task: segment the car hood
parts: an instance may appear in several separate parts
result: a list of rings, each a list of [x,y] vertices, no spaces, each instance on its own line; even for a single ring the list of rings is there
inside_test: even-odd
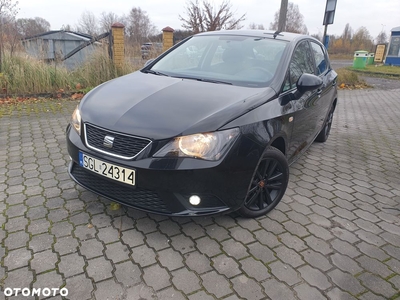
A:
[[[148,138],[155,140],[168,138],[200,132],[214,131],[234,119],[262,104],[275,95],[274,89],[268,88],[253,88],[205,82],[189,79],[182,79],[143,73],[139,71],[105,83],[97,87],[85,96],[80,105],[82,120],[110,130]]]

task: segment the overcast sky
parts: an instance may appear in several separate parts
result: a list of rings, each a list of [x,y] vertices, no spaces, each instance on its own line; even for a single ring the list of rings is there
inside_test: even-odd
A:
[[[76,25],[80,16],[85,10],[93,12],[97,18],[103,12],[113,12],[119,15],[127,14],[132,7],[136,6],[146,11],[152,21],[159,30],[167,26],[177,29],[182,28],[179,19],[179,14],[184,15],[186,0],[148,0],[144,1],[108,0],[19,0],[20,11],[17,17],[24,18],[42,17],[51,23],[51,30],[58,30],[64,24]],[[348,0],[338,0],[336,10],[334,24],[328,26],[328,34],[336,34],[340,36],[347,22],[354,30],[365,25],[374,39],[383,28],[389,36],[391,28],[400,26],[400,0],[366,0],[362,1]],[[230,0],[237,16],[246,13],[246,20],[243,24],[247,28],[250,23],[263,24],[267,30],[274,17],[274,13],[280,8],[281,0]],[[294,0],[293,2],[298,5],[310,34],[323,32],[322,22],[326,4],[326,0]],[[221,0],[209,0],[216,5],[222,2]]]

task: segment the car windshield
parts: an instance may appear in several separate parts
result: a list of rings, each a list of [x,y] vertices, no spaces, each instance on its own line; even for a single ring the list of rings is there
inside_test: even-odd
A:
[[[151,69],[155,73],[181,78],[187,78],[191,79],[244,86],[253,86],[258,87],[267,86],[274,76],[279,64],[287,42],[273,39],[250,36],[218,35],[199,35],[191,38],[182,44],[153,65]]]

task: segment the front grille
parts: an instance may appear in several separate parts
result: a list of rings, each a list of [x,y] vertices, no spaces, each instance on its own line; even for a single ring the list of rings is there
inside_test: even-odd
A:
[[[86,142],[89,148],[118,157],[128,159],[133,158],[136,156],[145,148],[152,142],[146,139],[136,137],[112,132],[89,124],[85,124],[85,136]],[[112,148],[108,148],[103,145],[105,136],[109,136],[114,138]]]
[[[149,190],[138,188],[134,188],[117,183],[111,181],[94,174],[91,172],[74,163],[71,172],[72,176],[83,186],[110,199],[123,203],[129,206],[140,208],[151,211],[168,214],[170,213],[162,199],[160,199],[157,193]]]

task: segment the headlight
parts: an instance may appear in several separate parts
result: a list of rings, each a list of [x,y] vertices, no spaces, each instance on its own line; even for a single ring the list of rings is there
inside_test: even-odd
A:
[[[170,142],[155,154],[154,157],[187,157],[200,158],[206,160],[217,160],[225,154],[236,139],[239,133],[238,127],[233,129],[209,133],[202,133],[179,137],[176,138]]]
[[[71,123],[72,127],[76,130],[79,135],[80,135],[81,131],[81,117],[80,112],[77,105],[72,115]]]

